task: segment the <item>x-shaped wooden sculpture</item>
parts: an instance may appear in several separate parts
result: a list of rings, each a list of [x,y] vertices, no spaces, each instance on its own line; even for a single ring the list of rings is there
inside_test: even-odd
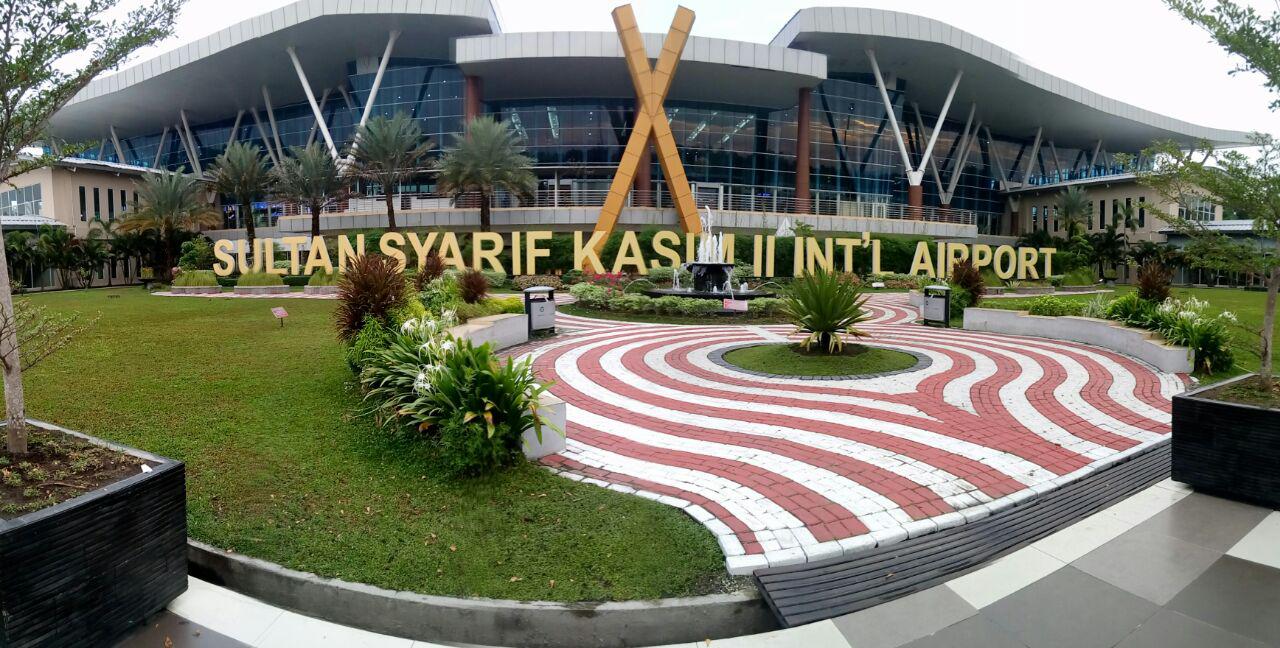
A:
[[[669,193],[686,232],[701,233],[701,224],[695,203],[663,105],[680,57],[689,36],[694,19],[694,12],[682,6],[678,8],[655,66],[651,69],[641,33],[630,5],[622,5],[612,12],[613,17],[637,97],[636,120],[628,140],[595,229],[607,235],[613,230],[631,188],[644,150],[652,136]]]

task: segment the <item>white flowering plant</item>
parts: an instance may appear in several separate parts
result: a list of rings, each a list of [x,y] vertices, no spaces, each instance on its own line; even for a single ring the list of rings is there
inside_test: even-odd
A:
[[[521,433],[528,428],[540,431],[546,423],[539,414],[539,397],[546,389],[536,378],[529,360],[500,359],[489,344],[475,345],[469,340],[452,336],[447,330],[457,322],[453,311],[445,311],[439,319],[412,319],[403,323],[385,349],[375,353],[365,364],[360,378],[371,411],[383,425],[415,430],[436,438],[447,421],[453,430],[463,425],[473,437],[467,445],[475,456],[466,462],[467,472],[477,472],[507,463],[520,456]]]

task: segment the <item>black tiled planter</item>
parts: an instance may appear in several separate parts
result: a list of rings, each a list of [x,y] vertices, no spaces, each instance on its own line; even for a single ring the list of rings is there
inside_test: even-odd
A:
[[[1185,483],[1200,491],[1280,509],[1280,411],[1249,405],[1213,400],[1204,396],[1205,392],[1252,376],[1246,375],[1174,396],[1172,415],[1172,476],[1174,480]]]
[[[0,520],[0,646],[19,648],[42,646],[110,646],[125,632],[164,607],[187,588],[185,484],[185,471],[182,463],[62,430],[149,461],[153,469],[51,507],[9,520]],[[34,422],[33,426],[62,429]]]

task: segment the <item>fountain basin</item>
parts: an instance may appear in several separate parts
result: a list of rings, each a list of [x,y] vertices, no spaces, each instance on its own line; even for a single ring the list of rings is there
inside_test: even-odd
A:
[[[699,291],[695,289],[685,289],[666,288],[642,291],[644,295],[657,298],[667,296],[706,299],[715,299],[719,300],[728,299],[748,300],[762,298],[775,297],[776,293],[768,291],[751,290],[730,292],[721,290]]]
[[[729,280],[734,266],[734,263],[693,261],[684,265],[691,271],[693,283],[693,291],[698,292],[715,292],[721,290]]]

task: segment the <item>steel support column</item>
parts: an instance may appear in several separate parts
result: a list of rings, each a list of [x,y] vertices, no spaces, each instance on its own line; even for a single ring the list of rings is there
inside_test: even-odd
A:
[[[295,48],[291,46],[286,49],[316,120],[317,125],[335,162],[339,156],[333,140],[323,119],[322,112],[296,53]]]
[[[239,130],[245,110],[239,110],[235,119],[227,145],[228,149],[237,139]]]
[[[197,176],[203,176],[203,171],[199,159],[199,146],[190,128],[188,119],[184,110],[180,110],[180,117],[182,126],[186,136],[186,144],[190,152],[193,170]]]
[[[113,125],[109,125],[109,130],[113,146],[117,154],[119,163],[123,164],[127,164],[127,162],[116,131]]]
[[[272,136],[279,159],[284,159],[285,152],[281,142],[271,100],[269,90],[265,84],[261,86],[261,91],[264,101]]]
[[[256,127],[259,137],[262,141],[267,151],[269,157],[272,161],[274,165],[278,165],[280,161],[274,149],[258,114],[256,107],[253,107],[250,112]]]
[[[154,160],[151,168],[159,168],[159,163],[165,147],[167,144],[167,140],[169,129],[166,125],[162,131]]]

